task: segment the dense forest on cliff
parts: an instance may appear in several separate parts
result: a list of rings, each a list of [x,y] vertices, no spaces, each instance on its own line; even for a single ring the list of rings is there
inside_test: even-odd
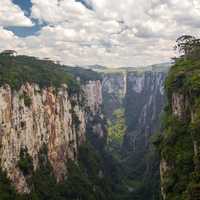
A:
[[[50,60],[42,60],[35,57],[25,56],[22,55],[18,56],[14,56],[11,54],[5,54],[3,51],[0,55],[0,85],[5,84],[5,83],[9,84],[12,88],[17,89],[23,84],[27,82],[39,84],[40,87],[46,87],[51,86],[58,87],[62,84],[67,84],[71,92],[75,92],[80,89],[80,83],[75,79],[79,78],[81,82],[85,82],[91,80],[100,80],[101,76],[97,73],[91,70],[84,69],[76,67],[65,66],[63,65],[57,64]]]
[[[200,198],[200,184],[199,146],[200,136],[199,138],[200,106],[200,49],[199,40],[191,36],[183,36],[177,40],[177,47],[183,54],[181,57],[176,59],[174,64],[169,73],[166,82],[166,91],[168,98],[168,104],[165,109],[165,114],[163,118],[163,136],[159,137],[157,144],[160,152],[161,160],[161,184],[163,196],[165,200],[195,200]]]

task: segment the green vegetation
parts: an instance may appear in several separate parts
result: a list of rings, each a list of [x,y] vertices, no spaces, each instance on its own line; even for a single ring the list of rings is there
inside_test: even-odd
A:
[[[91,145],[87,143],[81,146],[80,148],[78,161],[70,161],[66,164],[68,171],[68,175],[64,182],[58,184],[55,179],[51,165],[47,157],[47,150],[45,146],[41,152],[40,151],[39,167],[33,175],[29,181],[32,189],[31,199],[38,200],[48,199],[51,200],[75,200],[79,199],[84,200],[112,200],[112,192],[109,180],[104,173],[104,167],[102,161],[102,159],[98,153]]]
[[[115,199],[113,190],[114,188],[111,181],[115,166],[111,167],[108,162],[112,163],[112,160],[106,156],[106,154],[98,152],[91,144],[87,143],[80,147],[78,161],[69,161],[65,164],[68,170],[68,174],[63,182],[57,183],[56,179],[54,175],[52,167],[48,159],[47,154],[47,147],[44,145],[40,151],[39,156],[39,165],[35,172],[33,171],[32,160],[28,153],[26,148],[21,149],[20,155],[20,159],[18,165],[22,171],[25,176],[31,190],[31,194],[19,196],[11,185],[5,174],[2,171],[0,174],[0,199],[3,200],[11,200],[9,199],[18,200],[75,200],[79,199],[84,200],[111,200]],[[110,166],[108,169],[105,167]],[[114,179],[117,179],[116,175]]]
[[[161,157],[166,160],[169,165],[169,169],[166,173],[164,182],[162,183],[165,191],[167,194],[167,199],[174,199],[178,198],[184,199],[183,196],[186,191],[191,175],[194,170],[193,155],[194,157],[193,147],[193,143],[191,135],[189,131],[189,128],[187,124],[170,115],[169,114],[167,124],[164,131],[164,138],[162,139],[161,146],[159,146],[161,153]]]
[[[14,187],[12,187],[10,182],[6,176],[6,174],[4,172],[0,171],[0,200],[4,200],[17,199],[17,197],[16,193],[14,189]]]
[[[25,148],[21,148],[20,153],[20,160],[18,162],[18,166],[22,172],[23,172],[24,176],[31,174],[33,171],[33,163],[32,159],[28,153],[28,151],[26,147]]]
[[[123,144],[124,137],[126,129],[125,118],[124,113],[125,113],[124,109],[118,109],[114,111],[113,116],[113,122],[109,121],[108,124],[108,147],[111,152],[116,158],[119,156],[120,156],[122,144]]]
[[[174,60],[176,61],[170,71],[166,81],[166,90],[167,92],[169,105],[165,108],[165,115],[163,121],[163,136],[159,136],[155,143],[160,152],[160,157],[167,162],[167,168],[163,176],[162,186],[166,195],[166,200],[195,200],[200,198],[200,177],[199,158],[200,133],[199,135],[200,127],[200,97],[199,99],[200,91],[200,49],[199,40],[191,36],[183,36],[177,40],[177,47],[184,55]],[[173,95],[177,96],[174,98],[181,98],[179,103],[181,108],[181,116],[175,115],[173,111]]]
[[[187,59],[191,59],[195,60],[196,59],[198,60],[200,56],[200,39],[197,38],[193,36],[189,35],[183,35],[176,40],[176,44],[175,49],[177,49],[180,53],[184,54],[182,56],[182,58]]]
[[[128,199],[145,200],[147,199],[158,200],[160,199],[160,193],[159,168],[159,157],[157,152],[155,152],[155,148],[150,144],[150,147],[144,152],[131,152],[122,156],[121,164],[122,168],[122,171],[120,172],[123,176],[123,185],[121,185],[129,190],[125,192],[127,200]]]
[[[57,88],[61,86],[61,84],[67,84],[70,92],[79,92],[80,88],[80,85],[76,78],[79,77],[81,82],[85,82],[89,80],[97,80],[101,79],[100,75],[99,75],[91,70],[87,70],[79,68],[60,65],[48,60],[41,60],[34,57],[24,56],[13,56],[9,54],[1,53],[0,56],[0,86],[6,83],[10,85],[14,89],[20,89],[21,85],[27,82],[34,83],[38,83],[41,88],[51,86],[53,86]]]
[[[29,199],[34,200],[42,200],[47,199],[52,200],[56,200],[56,198],[59,200],[63,199],[61,198],[59,193],[58,186],[56,179],[54,176],[52,167],[48,159],[47,154],[47,147],[45,144],[41,149],[39,153],[39,165],[37,169],[33,172],[32,176],[31,176],[27,178],[29,185],[30,189],[31,187],[31,192],[28,196],[27,200]]]
[[[121,177],[120,178],[120,189],[115,181],[117,189],[115,193],[116,194],[115,198],[117,199],[130,200],[134,199],[143,200],[149,199],[158,200],[159,196],[159,162],[158,154],[155,152],[155,148],[152,146],[145,150],[147,151],[136,152],[132,151],[128,152],[124,152],[123,146],[126,129],[127,118],[125,118],[125,110],[121,108],[116,110],[113,114],[112,122],[108,122],[108,137],[107,146],[108,152],[112,155],[115,165],[118,166],[117,176]]]
[[[172,93],[177,92],[184,94],[192,94],[195,96],[189,96],[193,99],[190,100],[194,100],[200,93],[200,60],[196,60],[186,59],[188,60],[182,59],[178,59],[175,64],[171,69],[167,78],[166,83],[166,89],[168,96],[169,99],[171,99]]]
[[[24,101],[24,103],[26,107],[30,107],[32,103],[32,100],[30,96],[24,92],[20,97],[20,99],[23,99]]]
[[[44,87],[53,86],[58,87],[62,84],[64,83],[68,84],[71,89],[71,90],[76,88],[77,90],[78,86],[78,85],[71,75],[63,72],[57,65],[50,63],[47,61],[40,60],[33,57],[21,56],[14,57],[10,56],[0,55],[0,84],[2,85],[6,83],[10,85],[11,87],[15,89],[19,89],[21,85],[27,82],[36,83],[40,85],[40,87]]]

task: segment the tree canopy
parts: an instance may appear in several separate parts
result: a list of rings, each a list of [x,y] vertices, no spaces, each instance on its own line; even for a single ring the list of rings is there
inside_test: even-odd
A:
[[[183,35],[176,40],[175,50],[176,50],[180,51],[178,52],[184,55],[181,55],[185,58],[199,58],[200,56],[200,39],[196,38],[195,36],[187,35]]]

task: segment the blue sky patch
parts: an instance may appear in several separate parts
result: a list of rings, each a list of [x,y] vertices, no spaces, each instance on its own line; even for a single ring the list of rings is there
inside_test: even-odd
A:
[[[30,16],[31,10],[32,5],[31,0],[12,0],[13,2],[14,3],[20,7],[24,12],[26,16]]]
[[[31,19],[34,24],[34,26],[30,27],[8,27],[7,30],[9,30],[15,33],[15,35],[19,36],[20,37],[25,37],[37,34],[38,31],[42,29],[41,28],[45,25],[38,24],[38,21],[33,19]],[[23,11],[25,15],[25,16],[30,17],[31,13],[31,9],[32,5],[31,0],[12,0],[13,2],[14,3],[20,7]]]
[[[33,35],[36,35],[39,30],[41,30],[41,29],[43,26],[36,24],[35,26],[31,27],[10,27],[6,28],[6,29],[11,31],[15,33],[15,35],[19,36],[20,37],[25,37]]]
[[[87,8],[91,10],[95,9],[94,8],[92,2],[89,0],[76,0],[76,2],[80,2]]]

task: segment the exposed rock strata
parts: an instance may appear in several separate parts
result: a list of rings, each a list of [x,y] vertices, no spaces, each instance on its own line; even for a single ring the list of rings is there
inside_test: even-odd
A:
[[[62,181],[67,173],[66,166],[67,159],[74,160],[77,158],[78,146],[85,142],[86,134],[86,125],[88,112],[92,112],[94,116],[98,112],[102,102],[101,89],[101,81],[91,81],[84,86],[83,86],[85,93],[84,95],[87,101],[87,105],[90,111],[86,112],[85,105],[82,103],[84,99],[83,95],[77,94],[70,96],[66,85],[61,86],[56,92],[54,88],[39,88],[37,84],[28,84],[22,85],[19,91],[12,91],[8,84],[0,87],[0,156],[1,154],[0,162],[2,169],[7,172],[8,176],[14,184],[19,192],[30,192],[25,178],[17,165],[20,158],[20,149],[26,147],[33,160],[34,169],[36,169],[38,165],[38,154],[43,145],[46,145],[48,149],[48,157],[53,168],[54,173],[58,181]]]

